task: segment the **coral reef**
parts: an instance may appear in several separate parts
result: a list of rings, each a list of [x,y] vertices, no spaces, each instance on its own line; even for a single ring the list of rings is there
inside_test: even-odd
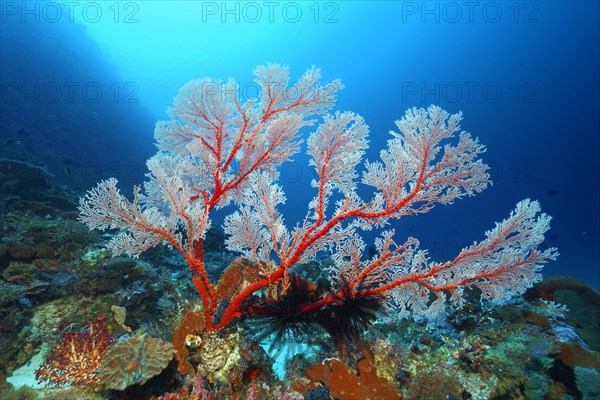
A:
[[[265,168],[274,169],[298,148],[297,128],[306,126],[332,106],[339,87],[318,84],[318,71],[311,70],[294,86],[287,83],[287,69],[270,65],[256,70],[265,96],[247,105],[232,97],[207,96],[192,82],[179,93],[170,121],[158,124],[157,137],[164,152],[150,159],[151,180],[133,201],[123,197],[109,181],[82,200],[82,216],[134,219],[99,237],[75,220],[73,194],[52,186],[43,170],[20,163],[0,161],[0,176],[8,177],[0,197],[2,232],[0,259],[0,398],[44,398],[228,399],[272,399],[387,398],[542,399],[595,398],[600,360],[597,352],[599,296],[594,289],[562,277],[543,281],[528,290],[525,300],[502,305],[539,279],[540,266],[557,254],[541,245],[549,220],[535,201],[522,201],[508,218],[451,261],[434,262],[412,237],[398,244],[392,231],[386,231],[368,251],[359,234],[361,228],[382,227],[393,219],[420,213],[483,189],[488,184],[487,167],[478,159],[483,147],[457,126],[461,115],[449,115],[437,107],[408,110],[379,161],[364,164],[363,183],[376,189],[372,199],[359,199],[356,168],[366,148],[366,126],[360,117],[351,113],[328,114],[309,138],[308,149],[316,172],[315,197],[303,222],[288,231],[276,206],[285,199],[274,174],[265,176]],[[43,389],[11,389],[4,377],[31,359],[37,349],[51,346],[59,340],[38,372],[41,381],[53,384]],[[209,213],[234,201],[239,208],[227,217],[226,232],[208,224]],[[275,326],[283,326],[282,346],[270,353]],[[281,96],[292,87],[305,97],[303,105]],[[124,211],[116,216],[85,209],[85,205]],[[222,143],[220,165],[209,146]],[[115,250],[141,256],[137,260],[113,255]],[[192,279],[179,267],[186,262],[192,271]],[[197,105],[199,113],[192,117],[184,113]],[[419,144],[424,137],[432,142],[427,150]],[[269,320],[262,334],[256,329]],[[200,165],[205,173],[194,174]],[[219,117],[225,116],[221,132]]]
[[[480,308],[476,295],[458,312],[448,318],[449,324],[429,328],[404,320],[395,320],[394,316],[370,326],[363,336],[372,351],[376,376],[383,379],[405,398],[415,398],[426,393],[442,398],[447,395],[477,399],[534,398],[545,394],[546,398],[562,398],[566,393],[574,398],[582,397],[574,369],[600,370],[596,351],[592,351],[569,324],[572,320],[570,307],[565,319],[544,315],[545,306],[538,295],[530,297],[530,303],[518,302],[486,311]],[[40,345],[84,322],[91,315],[99,314],[112,315],[111,307],[127,297],[135,298],[134,290],[149,291],[142,302],[134,302],[128,308],[127,321],[136,327],[149,311],[152,319],[166,318],[170,315],[184,315],[178,341],[172,341],[189,367],[183,374],[189,374],[180,385],[174,368],[166,370],[161,379],[162,386],[154,389],[155,396],[163,392],[165,399],[192,399],[200,393],[215,399],[249,397],[269,399],[297,396],[281,385],[270,370],[273,362],[256,343],[240,341],[239,358],[232,368],[222,374],[231,384],[219,382],[219,378],[197,375],[203,384],[194,390],[192,374],[201,362],[196,350],[202,351],[202,344],[195,349],[185,345],[185,335],[192,334],[202,338],[206,335],[203,311],[190,311],[179,307],[175,292],[153,293],[173,279],[174,273],[155,274],[148,263],[120,258],[107,258],[69,272],[76,292],[80,284],[86,288],[85,298],[64,290],[59,298],[51,300],[47,296],[54,288],[29,296],[34,302],[27,307],[13,297],[2,312],[20,309],[31,313],[12,342],[19,353],[5,352],[7,362],[14,366],[26,362]],[[6,260],[2,277],[13,281],[3,281],[26,293],[23,279],[11,277],[48,277],[65,272],[70,262],[48,259],[28,261]],[[289,365],[286,381],[307,396],[317,395],[324,390],[323,386],[314,387],[304,373],[309,367],[334,353],[318,336],[311,340],[321,351],[298,355]],[[219,285],[232,285],[226,294],[239,293],[256,275],[258,268],[252,263],[239,258]],[[47,387],[45,393],[47,398],[108,398],[108,394],[97,387],[94,394],[87,391],[88,386],[74,386],[60,394]],[[357,378],[357,361],[349,350],[340,361]],[[112,318],[104,322],[109,330],[120,335],[126,332]],[[150,390],[148,381],[144,386],[134,385],[127,388],[139,390],[122,395],[135,396]],[[161,330],[170,332],[176,324],[170,319]],[[165,308],[153,308],[164,295]],[[1,396],[18,396],[17,391],[6,390]],[[188,288],[185,281],[178,280],[179,291]],[[318,265],[332,265],[327,259],[321,259]],[[252,336],[243,330],[244,340],[252,340]],[[102,271],[109,282],[100,282]],[[150,332],[150,325],[143,324],[144,332]],[[82,242],[81,248],[97,246]],[[152,261],[168,259],[166,254]],[[320,280],[318,271],[311,275]],[[133,285],[127,294],[123,289]],[[251,319],[241,324],[244,329]],[[294,271],[303,271],[300,265]],[[79,258],[85,251],[74,255]]]

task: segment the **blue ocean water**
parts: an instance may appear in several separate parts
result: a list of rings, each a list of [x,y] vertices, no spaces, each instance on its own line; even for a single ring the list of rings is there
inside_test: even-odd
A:
[[[433,260],[448,261],[508,215],[518,201],[529,198],[540,201],[542,210],[553,218],[544,246],[559,248],[560,256],[545,266],[542,274],[574,276],[599,289],[600,281],[600,3],[594,1],[468,2],[376,1],[299,1],[249,2],[225,1],[38,2],[2,1],[0,31],[0,158],[24,161],[44,168],[54,175],[53,182],[79,191],[92,188],[102,179],[117,176],[122,192],[130,195],[133,185],[145,181],[146,161],[156,151],[153,132],[156,121],[168,119],[166,111],[180,87],[192,79],[207,77],[224,80],[234,78],[241,84],[242,96],[254,96],[252,69],[268,62],[290,66],[292,81],[313,65],[321,69],[324,82],[340,78],[345,86],[334,109],[354,111],[362,116],[370,127],[368,160],[375,161],[407,108],[437,105],[452,113],[463,111],[462,127],[488,148],[482,159],[489,165],[493,185],[483,192],[434,209],[428,213],[391,222],[400,242],[410,236],[418,238]],[[289,228],[301,221],[315,192],[309,185],[314,176],[304,148],[283,166],[281,182],[288,199],[282,210]],[[233,210],[231,206],[213,216],[217,225]],[[364,239],[370,245],[379,232],[365,232]],[[358,191],[369,199],[370,189],[361,187]],[[305,141],[312,128],[303,128]]]
[[[180,86],[192,79],[208,76],[218,79],[236,78],[241,84],[252,82],[252,69],[267,62],[290,65],[293,80],[314,64],[322,70],[324,81],[340,77],[345,86],[336,108],[362,114],[371,130],[368,158],[374,160],[406,108],[436,104],[453,113],[464,112],[463,127],[488,147],[483,160],[490,165],[494,185],[479,195],[446,207],[438,207],[428,214],[396,222],[399,232],[418,237],[436,259],[449,259],[472,240],[478,240],[522,198],[539,199],[544,211],[554,217],[547,245],[559,247],[561,258],[546,267],[546,274],[569,273],[598,287],[600,281],[599,96],[598,4],[594,2],[497,2],[465,4],[458,2],[335,2],[233,3],[181,1],[172,3],[154,2],[65,4],[2,2],[3,156],[36,161],[51,168],[62,178],[65,161],[74,173],[66,178],[85,188],[93,186],[99,178],[117,175],[128,187],[143,180],[144,161],[153,151],[153,123],[162,118]],[[291,225],[304,216],[305,206],[313,195],[306,187],[313,175],[301,153],[286,170],[283,178],[289,201],[284,214]],[[22,124],[32,137],[20,137],[14,133]]]

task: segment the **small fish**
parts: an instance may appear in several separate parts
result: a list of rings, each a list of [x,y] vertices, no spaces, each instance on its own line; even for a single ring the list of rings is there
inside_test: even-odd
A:
[[[571,195],[566,195],[568,196],[564,196],[563,199],[565,200],[569,200],[573,198],[573,196]]]
[[[557,190],[548,190],[546,194],[549,196],[553,196],[559,193],[559,191]]]
[[[587,237],[593,237],[593,233],[591,232],[584,231],[583,233],[582,231],[582,236]]]
[[[4,144],[8,146],[17,145],[21,144],[19,143],[21,142],[15,139],[9,139],[5,141]]]
[[[549,239],[552,240],[556,240],[560,237],[559,236],[558,234],[554,234],[550,236]]]
[[[63,160],[63,165],[68,166],[70,166],[74,164],[75,162],[74,160],[68,157]]]
[[[20,129],[17,131],[17,135],[24,137],[30,136],[30,133],[24,129]]]

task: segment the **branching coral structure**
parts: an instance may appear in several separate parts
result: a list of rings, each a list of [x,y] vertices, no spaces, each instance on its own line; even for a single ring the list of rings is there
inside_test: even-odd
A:
[[[482,191],[491,183],[487,167],[479,157],[486,148],[460,127],[461,113],[451,115],[435,105],[425,109],[410,108],[399,121],[379,160],[360,165],[368,145],[368,128],[363,118],[352,112],[327,113],[335,104],[341,82],[320,83],[320,71],[312,67],[294,84],[290,82],[288,67],[270,64],[255,68],[255,81],[260,90],[259,97],[242,101],[238,95],[241,86],[231,78],[227,83],[207,78],[189,82],[180,90],[169,113],[171,120],[158,122],[155,131],[159,152],[148,160],[148,181],[135,189],[131,200],[120,193],[116,178],[103,181],[80,200],[80,219],[92,229],[119,229],[109,246],[115,254],[136,255],[162,242],[183,254],[204,307],[207,331],[220,330],[241,316],[267,308],[243,306],[258,295],[264,305],[278,300],[290,285],[290,267],[313,260],[319,253],[328,252],[335,262],[331,272],[331,290],[301,306],[298,313],[309,313],[350,298],[381,297],[385,307],[406,315],[429,316],[443,313],[448,302],[461,306],[465,288],[480,288],[482,300],[497,304],[505,302],[539,280],[541,266],[558,255],[555,248],[540,249],[551,218],[541,212],[537,201],[521,200],[508,217],[486,233],[485,239],[462,250],[453,261],[433,262],[414,237],[398,243],[393,229],[386,229],[392,220],[428,212],[437,204],[447,204]],[[261,270],[258,278],[218,305],[217,285],[209,281],[203,262],[203,240],[210,223],[210,212],[233,204],[238,208],[224,220],[228,249],[239,252]],[[282,187],[277,182],[277,168],[301,149],[300,129],[314,125],[319,114],[323,120],[309,136],[306,149],[316,176],[312,183],[315,193],[304,219],[292,228],[287,227],[277,207],[287,201]],[[376,253],[365,259],[365,244],[359,232],[374,228],[384,229],[375,243]],[[362,173],[361,183],[374,188],[371,198],[364,200],[357,194],[360,166]]]

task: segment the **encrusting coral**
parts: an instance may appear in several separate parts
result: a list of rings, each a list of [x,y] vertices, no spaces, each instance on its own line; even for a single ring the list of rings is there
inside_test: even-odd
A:
[[[319,382],[323,384],[327,387],[334,398],[341,400],[368,399],[381,399],[392,400],[401,398],[392,385],[384,378],[377,375],[375,364],[374,355],[368,348],[363,346],[362,348],[363,356],[357,366],[357,373],[338,359],[328,359],[319,364],[310,367],[306,372],[307,376],[314,382]]]
[[[174,347],[170,344],[138,332],[129,339],[117,343],[105,354],[102,360],[102,367],[98,372],[98,379],[100,384],[109,389],[123,390],[127,387],[134,384],[142,384],[146,382],[151,378],[161,373],[172,359],[175,352]]]

